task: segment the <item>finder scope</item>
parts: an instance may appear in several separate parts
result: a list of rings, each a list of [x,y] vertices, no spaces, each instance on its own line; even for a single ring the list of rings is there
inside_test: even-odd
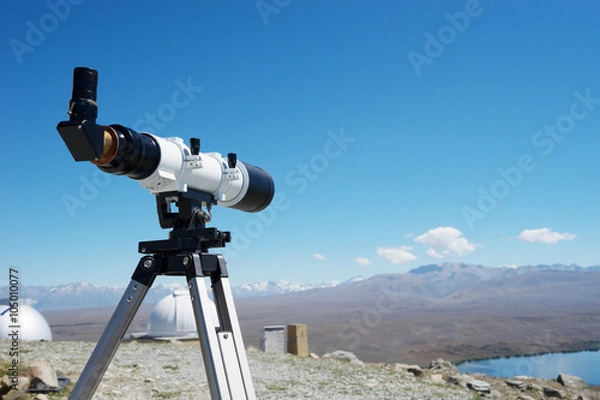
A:
[[[176,137],[162,138],[149,133],[138,133],[131,129],[120,125],[101,126],[95,123],[98,113],[97,93],[98,71],[85,67],[76,67],[73,73],[73,89],[68,111],[70,118],[57,124],[57,129],[75,161],[90,161],[106,172],[119,175],[125,175],[140,182],[141,186],[156,194],[171,192],[187,192],[191,189],[207,194],[219,205],[249,212],[257,212],[266,208],[270,203],[274,195],[274,183],[270,175],[262,169],[238,160],[235,153],[229,153],[226,158],[215,152],[200,153],[200,139],[192,138],[188,147],[182,139]]]

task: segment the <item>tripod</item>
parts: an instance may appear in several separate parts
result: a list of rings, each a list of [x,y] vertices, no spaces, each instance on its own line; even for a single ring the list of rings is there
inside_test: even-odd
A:
[[[212,399],[253,400],[255,396],[238,319],[229,282],[225,259],[221,254],[208,254],[208,248],[223,247],[230,241],[230,232],[220,232],[215,228],[206,228],[204,224],[210,221],[210,206],[216,203],[212,195],[190,189],[186,192],[171,192],[158,194],[156,198],[160,225],[164,228],[173,228],[167,240],[139,242],[139,252],[146,255],[141,258],[122,297],[97,344],[69,398],[73,400],[88,400],[93,396],[124,335],[157,275],[185,275],[188,284],[208,382]],[[219,321],[215,321],[204,280],[209,276]],[[171,203],[177,203],[178,212],[171,212]],[[207,205],[207,211],[203,211],[202,205]]]

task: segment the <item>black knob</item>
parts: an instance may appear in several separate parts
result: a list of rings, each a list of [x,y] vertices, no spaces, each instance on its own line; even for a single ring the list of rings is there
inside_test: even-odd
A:
[[[228,153],[227,157],[228,163],[229,168],[235,168],[237,163],[237,157],[236,153]]]
[[[192,154],[194,155],[198,155],[200,151],[200,139],[198,138],[190,138],[190,149]]]

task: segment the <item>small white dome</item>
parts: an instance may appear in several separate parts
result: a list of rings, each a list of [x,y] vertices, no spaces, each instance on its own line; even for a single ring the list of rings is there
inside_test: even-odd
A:
[[[41,340],[52,341],[52,335],[50,327],[43,315],[29,305],[19,304],[17,311],[12,316],[8,305],[0,305],[0,338],[8,339],[14,330],[18,330],[18,340],[30,340],[34,341]]]
[[[150,316],[148,327],[148,336],[153,337],[196,337],[198,336],[193,309],[189,292],[183,290],[181,291],[176,291],[172,294],[165,297],[155,307]],[[216,308],[211,300],[214,321],[217,321]]]

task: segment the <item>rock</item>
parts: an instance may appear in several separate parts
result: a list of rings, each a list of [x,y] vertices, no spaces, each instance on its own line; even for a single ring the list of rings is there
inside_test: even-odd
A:
[[[416,377],[422,377],[425,375],[423,370],[420,366],[416,365],[412,365],[399,363],[396,363],[393,368],[393,370],[398,371],[405,371],[412,374]]]
[[[431,374],[429,377],[430,381],[434,383],[442,384],[445,383],[444,379],[442,374]]]
[[[341,361],[349,362],[353,364],[360,365],[365,365],[362,361],[358,359],[354,353],[346,351],[345,351],[338,350],[331,353],[324,354],[322,357],[324,359],[333,359]]]
[[[392,370],[400,372],[402,371],[406,371],[409,366],[408,364],[400,363],[396,363],[392,365]]]
[[[524,375],[519,375],[517,376],[516,376],[512,379],[519,380],[528,380],[535,379],[535,378],[530,376]]]
[[[544,396],[556,398],[561,398],[559,399],[565,398],[565,393],[564,391],[545,386],[543,389]]]
[[[453,366],[454,365],[450,362],[442,359],[443,358],[439,358],[435,360],[433,360],[430,362],[429,369],[438,369],[445,368]]]
[[[33,399],[34,400],[48,400],[48,397],[44,394],[40,393],[36,395]]]
[[[315,353],[310,353],[309,357],[313,359],[319,359],[320,357]]]
[[[447,378],[447,382],[453,384],[457,385],[463,388],[467,388],[468,383],[473,379],[469,376],[461,374],[457,374],[455,375],[450,376]]]
[[[407,372],[411,373],[416,377],[422,377],[424,374],[423,370],[417,365],[410,365],[406,368]]]
[[[477,380],[472,380],[467,383],[467,387],[475,391],[482,393],[490,393],[491,391],[491,386],[488,382]]]
[[[526,388],[526,386],[523,382],[515,380],[506,380],[505,382],[508,386],[522,390]]]
[[[564,374],[559,374],[557,378],[558,382],[565,387],[574,388],[587,388],[588,386],[587,382],[581,378],[580,377]]]
[[[532,397],[524,394],[520,394],[517,399],[518,400],[536,400]]]
[[[42,389],[47,388],[55,388],[59,387],[57,375],[53,367],[49,362],[41,360],[36,360],[28,367],[24,374],[26,376],[30,378],[31,382],[31,387]]]
[[[16,384],[16,389],[14,388],[15,383],[11,381],[11,378],[6,375],[2,377],[0,385],[0,398],[3,400],[16,400],[22,397],[26,392],[30,385],[30,381],[28,377],[20,376],[18,377],[18,381]]]
[[[0,380],[0,396],[1,396],[9,391],[12,384],[11,379],[8,375],[4,375]]]
[[[431,361],[430,366],[429,364],[429,369],[433,371],[448,370],[454,373],[458,372],[455,366],[449,361],[444,360],[441,358],[439,358],[436,360]]]
[[[526,388],[527,390],[536,391],[542,391],[542,387],[539,385],[535,383],[528,383]]]

